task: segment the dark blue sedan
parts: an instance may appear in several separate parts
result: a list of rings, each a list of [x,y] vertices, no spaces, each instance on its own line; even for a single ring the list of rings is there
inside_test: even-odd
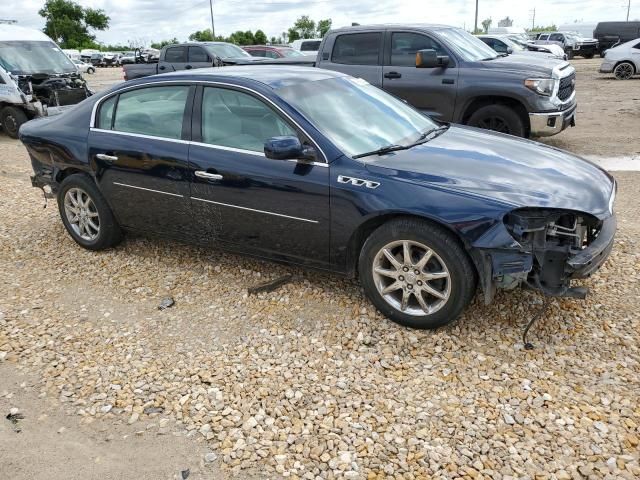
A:
[[[124,231],[131,230],[221,247],[229,250],[359,277],[366,293],[379,310],[396,322],[418,328],[435,328],[455,319],[474,297],[478,283],[488,303],[497,288],[531,287],[553,296],[584,296],[584,291],[570,285],[571,280],[592,274],[605,260],[612,248],[616,225],[613,209],[616,182],[599,167],[568,153],[522,139],[461,126],[438,124],[395,98],[360,79],[316,68],[265,65],[206,69],[155,76],[119,85],[87,100],[62,115],[31,121],[22,126],[19,135],[29,151],[34,171],[31,183],[57,197],[61,218],[72,239],[85,248],[97,250],[117,245]]]

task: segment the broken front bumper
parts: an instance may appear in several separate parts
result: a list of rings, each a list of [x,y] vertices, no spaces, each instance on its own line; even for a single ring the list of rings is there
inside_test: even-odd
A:
[[[602,228],[597,238],[586,248],[577,254],[567,260],[567,269],[571,279],[584,278],[589,276],[597,270],[607,259],[613,247],[617,225],[617,221],[615,213],[608,218],[604,220]]]

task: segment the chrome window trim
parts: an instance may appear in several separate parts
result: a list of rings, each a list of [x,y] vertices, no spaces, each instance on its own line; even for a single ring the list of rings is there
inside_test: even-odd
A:
[[[154,140],[158,140],[197,146],[234,152],[253,155],[265,158],[264,153],[251,150],[240,149],[226,146],[178,139],[128,132],[103,129],[95,127],[93,127],[89,130],[103,133],[107,133],[138,138],[142,138]],[[316,162],[294,159],[290,159],[286,162],[292,162],[304,165],[311,165],[325,168],[329,168],[329,164],[325,162]]]
[[[130,86],[124,86],[112,92],[100,99],[93,105],[90,122],[90,130],[95,128],[95,120],[97,111],[100,105],[109,98],[124,92],[147,86],[158,86],[176,84],[190,85],[195,84],[229,87],[246,91],[256,95],[265,101],[283,115],[309,138],[324,159],[324,162],[313,162],[328,164],[328,157],[315,140],[304,128],[279,106],[270,99],[261,93],[251,88],[245,86],[229,83],[212,80],[162,80],[164,81],[142,83]],[[98,129],[105,131],[115,132],[114,130],[110,130]],[[159,138],[165,139],[165,137],[152,137]],[[198,144],[201,142],[193,142]]]
[[[189,197],[193,200],[224,206],[243,210],[276,216],[316,224],[320,221],[298,217],[273,212],[261,210],[230,204],[214,201],[197,197]]]
[[[141,190],[156,193],[173,196],[176,197],[184,198],[184,195],[157,190],[126,184],[118,182],[113,182],[114,185]]]

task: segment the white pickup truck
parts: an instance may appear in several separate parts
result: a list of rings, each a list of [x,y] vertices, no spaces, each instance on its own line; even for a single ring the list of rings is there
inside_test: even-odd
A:
[[[593,58],[598,49],[598,41],[595,39],[588,39],[580,37],[576,32],[552,32],[548,33],[541,33],[533,43],[539,45],[549,45],[553,44],[558,45],[563,48],[569,59],[575,56],[582,56],[586,58]]]

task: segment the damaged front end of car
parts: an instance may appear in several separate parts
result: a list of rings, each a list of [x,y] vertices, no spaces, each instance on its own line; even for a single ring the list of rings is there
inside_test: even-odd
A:
[[[485,303],[490,303],[497,289],[511,289],[521,286],[537,290],[548,296],[561,297],[586,298],[588,288],[572,286],[570,281],[588,277],[604,263],[613,248],[616,226],[616,218],[612,210],[615,191],[615,186],[610,204],[610,214],[605,218],[599,218],[588,213],[548,208],[521,208],[511,211],[504,216],[502,224],[497,225],[477,242],[476,264],[481,263],[481,282],[485,295]]]
[[[18,75],[14,76],[22,102],[26,110],[32,113],[32,117],[55,115],[93,95],[85,80],[77,73],[60,75],[42,74]]]

